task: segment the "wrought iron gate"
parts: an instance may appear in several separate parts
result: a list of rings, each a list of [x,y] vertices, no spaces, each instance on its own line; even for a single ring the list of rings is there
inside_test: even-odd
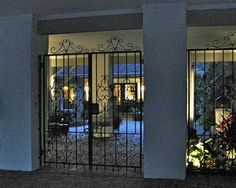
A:
[[[51,54],[42,56],[42,65],[40,77],[41,89],[42,118],[41,139],[41,159],[42,165],[53,165],[57,167],[61,166],[70,168],[89,167],[89,169],[101,167],[114,169],[125,168],[141,169],[142,164],[143,124],[143,70],[142,55],[141,51],[131,51],[95,52],[90,52]]]
[[[226,172],[231,174],[236,172],[236,114],[235,71],[236,73],[235,65],[236,53],[234,37],[236,33],[228,33],[223,42],[215,41],[205,49],[188,50],[188,115],[189,124],[188,125],[188,135],[187,164],[190,171],[206,172],[210,173],[214,172]]]

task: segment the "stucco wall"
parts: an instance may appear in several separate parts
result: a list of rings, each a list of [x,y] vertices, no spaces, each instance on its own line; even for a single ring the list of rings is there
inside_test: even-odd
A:
[[[1,77],[0,78],[1,87],[0,98],[1,102],[0,109],[0,131],[1,137],[0,141],[1,145],[0,150],[0,169],[18,169],[27,170],[31,169],[31,116],[31,81],[30,83],[31,77],[31,37],[32,25],[30,16],[23,16],[21,17],[6,17],[0,19],[0,37],[1,35],[0,44],[0,60],[1,64],[0,73]]]
[[[37,167],[38,161],[38,125],[37,110],[38,108],[37,103],[38,99],[37,78],[37,65],[38,63],[36,54],[38,54],[33,46],[36,45],[39,50],[39,47],[35,33],[35,24],[32,15],[23,15],[25,16],[11,17],[2,17],[0,20],[0,68],[0,86],[1,84],[0,95],[0,169],[31,170]],[[37,151],[33,149],[37,147]]]
[[[144,7],[144,42],[145,64],[145,71],[144,75],[145,79],[144,130],[144,178],[150,178],[185,179],[185,161],[186,139],[186,62],[186,28],[185,3],[174,3],[166,4],[162,4],[148,5]]]

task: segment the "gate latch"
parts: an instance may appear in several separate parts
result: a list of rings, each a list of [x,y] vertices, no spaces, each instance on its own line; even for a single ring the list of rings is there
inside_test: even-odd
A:
[[[98,115],[99,113],[99,104],[97,103],[93,103],[92,106],[92,114],[94,115]]]

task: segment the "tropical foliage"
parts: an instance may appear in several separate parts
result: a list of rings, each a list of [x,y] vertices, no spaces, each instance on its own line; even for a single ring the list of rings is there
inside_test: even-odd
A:
[[[236,163],[234,159],[236,158],[236,118],[232,104],[234,100],[234,92],[232,70],[225,66],[222,73],[223,63],[218,63],[213,65],[213,63],[199,63],[199,65],[195,66],[194,87],[194,93],[195,113],[194,111],[195,120],[194,124],[189,128],[187,158],[187,164],[189,168],[205,169],[206,168],[217,169],[221,168],[226,169],[236,169]],[[216,123],[216,118],[215,114],[217,108],[222,108],[222,120],[218,123]],[[230,114],[225,113],[225,108],[230,108]]]

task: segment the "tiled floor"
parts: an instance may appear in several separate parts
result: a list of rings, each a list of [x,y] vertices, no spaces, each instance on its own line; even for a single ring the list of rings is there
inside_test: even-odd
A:
[[[93,137],[93,142],[92,146],[93,154],[93,165],[119,166],[140,167],[142,163],[142,155],[141,151],[143,138],[143,131],[142,134],[142,138],[140,134],[141,126],[143,127],[143,122],[130,120],[122,120],[120,124],[119,128],[116,133],[109,134],[109,137],[105,138],[99,137]],[[88,143],[89,145],[89,135],[83,130],[89,128],[86,124],[85,126],[71,127],[70,126],[69,133],[65,134],[59,134],[56,136],[46,136],[45,143],[45,161],[50,163],[54,163],[79,164],[88,164],[89,154]]]

